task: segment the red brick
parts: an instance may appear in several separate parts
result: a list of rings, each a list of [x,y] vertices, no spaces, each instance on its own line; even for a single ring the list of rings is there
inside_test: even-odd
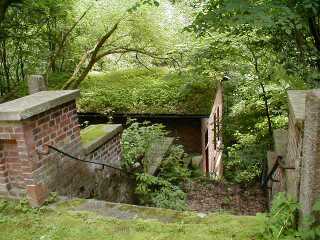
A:
[[[63,134],[59,136],[59,137],[55,140],[60,141],[66,138],[66,134],[64,132]]]
[[[14,130],[15,133],[23,133],[23,128],[21,127],[15,127]]]
[[[50,117],[52,118],[50,119],[54,119],[61,115],[62,113],[61,109],[58,110],[52,113]]]
[[[24,134],[22,133],[13,133],[15,134],[10,134],[10,138],[13,139],[17,139],[21,140],[24,139]]]
[[[43,143],[47,143],[50,139],[50,135],[47,135],[45,138],[44,136]]]
[[[40,119],[39,119],[37,123],[40,125],[45,124],[43,123],[49,122],[50,118],[50,116],[46,116],[44,117]]]
[[[48,189],[45,185],[41,184],[37,184],[39,185],[28,185],[27,188],[27,197],[31,206],[35,207],[39,207],[42,206],[48,196]]]
[[[39,131],[41,131],[39,127],[35,128],[32,130],[33,135],[35,135],[39,133],[41,132]]]
[[[50,137],[52,139],[54,139],[57,135],[55,132],[51,134]]]
[[[9,133],[13,133],[14,131],[12,127],[5,127],[4,130],[4,132]]]

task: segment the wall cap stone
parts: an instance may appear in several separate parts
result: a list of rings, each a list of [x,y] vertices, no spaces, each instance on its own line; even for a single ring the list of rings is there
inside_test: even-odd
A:
[[[288,92],[289,106],[292,111],[293,117],[294,115],[294,123],[302,126],[305,119],[305,110],[306,96],[308,93],[312,93],[316,95],[320,95],[320,89],[314,89],[312,90],[289,90]]]
[[[88,155],[100,147],[115,136],[116,135],[122,132],[123,128],[121,124],[98,124],[96,125],[91,125],[81,131],[81,140],[83,149],[85,154]]]
[[[58,106],[76,99],[80,94],[79,90],[64,90],[62,91],[43,91],[30,95],[11,101],[1,104],[0,105],[0,121],[18,121],[26,119],[39,114],[46,111]]]

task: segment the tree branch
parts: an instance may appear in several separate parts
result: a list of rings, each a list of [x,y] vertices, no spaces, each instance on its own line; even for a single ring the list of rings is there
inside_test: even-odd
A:
[[[65,34],[64,33],[61,41],[59,44],[57,49],[54,53],[50,58],[47,69],[47,79],[49,74],[50,70],[55,62],[58,56],[59,57],[61,55],[63,48],[64,50],[65,44],[66,42],[68,37],[72,32],[75,28],[80,22],[87,14],[89,11],[93,6],[94,5],[90,5],[80,17],[71,27]]]
[[[70,79],[64,84],[63,89],[75,88],[76,87],[84,80],[87,75],[94,65],[100,58],[98,60],[97,55],[98,53],[105,43],[113,34],[117,29],[120,22],[119,20],[97,43],[94,48],[89,51],[86,56],[85,59],[81,59],[81,60]],[[85,68],[81,72],[81,68],[85,61],[85,60],[90,57],[89,61]],[[76,78],[79,74],[80,75],[78,79]]]

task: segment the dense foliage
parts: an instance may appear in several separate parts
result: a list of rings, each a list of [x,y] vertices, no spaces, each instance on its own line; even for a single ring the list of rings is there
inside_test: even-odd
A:
[[[56,1],[4,0],[0,7],[0,95],[11,93],[26,94],[25,81],[27,74],[41,73],[45,75],[49,86],[54,89],[81,87],[82,95],[79,104],[81,111],[113,112],[184,113],[205,114],[209,113],[214,93],[214,87],[217,80],[224,79],[225,95],[224,120],[225,179],[239,183],[250,183],[256,181],[266,170],[266,151],[272,148],[274,129],[287,127],[287,117],[288,113],[286,93],[288,89],[304,89],[320,86],[320,26],[319,22],[320,10],[320,0],[291,0],[287,1],[275,0],[248,1],[220,0],[112,0],[108,1],[80,0]],[[126,163],[129,164],[142,154],[148,143],[139,134],[127,142],[134,145],[133,150],[126,146]],[[171,166],[165,177],[175,182],[175,169]],[[178,161],[174,164],[180,172]],[[16,84],[22,86],[16,91]],[[133,132],[139,132],[140,125]]]
[[[155,175],[151,175],[148,173],[149,165],[153,163],[147,162],[145,157],[147,152],[153,144],[161,144],[161,138],[165,137],[167,133],[162,125],[146,123],[141,124],[133,121],[127,129],[125,129],[122,137],[123,155],[122,166],[128,171],[135,173],[136,177],[136,187],[135,191],[139,199],[140,204],[153,206],[163,208],[168,208],[178,210],[186,210],[186,194],[181,189],[181,185],[190,178],[191,174],[187,167],[183,162],[183,158],[186,157],[186,154],[181,146],[172,146],[166,155],[160,167],[160,170]]]
[[[319,86],[318,50],[319,16],[319,1],[243,1],[221,0],[207,0],[205,1],[193,1],[197,14],[193,22],[186,30],[196,33],[199,39],[198,46],[190,54],[191,64],[196,70],[212,75],[225,76],[229,81],[224,83],[225,89],[225,102],[224,127],[226,178],[232,181],[248,183],[258,179],[266,165],[266,150],[272,148],[272,137],[273,129],[280,128],[286,128],[288,111],[286,93],[287,89],[302,89]]]
[[[160,141],[166,136],[166,132],[164,126],[160,124],[154,124],[152,125],[148,122],[141,124],[137,122],[133,121],[128,123],[129,127],[124,130],[122,137],[123,158],[122,162],[122,166],[129,171],[132,168],[136,167],[137,163],[140,167],[142,167],[144,172],[148,168],[149,162],[145,162],[144,159],[146,152],[155,142]]]
[[[0,90],[1,96],[13,93],[16,85],[20,85],[29,74],[44,74],[50,85],[50,75],[66,72],[69,80],[61,86],[68,88],[76,88],[85,78],[92,69],[109,70],[130,65],[136,65],[148,68],[151,64],[160,65],[169,65],[177,68],[179,64],[175,57],[180,50],[178,45],[184,43],[186,38],[184,33],[177,35],[175,34],[183,28],[184,19],[174,6],[168,1],[164,1],[160,4],[156,1],[133,1],[129,0],[113,1],[77,0],[57,1],[3,0],[0,5],[0,42],[1,46],[0,57]],[[166,14],[170,15],[169,19]]]
[[[299,204],[294,200],[283,193],[279,193],[275,198],[272,203],[272,207],[267,219],[265,229],[261,237],[266,240],[269,239],[283,239],[281,240],[290,239],[313,240],[319,239],[320,235],[320,227],[316,219],[316,218],[320,212],[320,201],[317,201],[313,207],[313,210],[310,216],[308,216],[302,221],[305,227],[298,230],[297,227],[297,214],[300,208]]]
[[[197,114],[209,114],[211,109],[215,91],[215,81],[204,76],[194,76],[189,72],[178,73],[169,71],[163,68],[152,68],[152,70],[137,68],[104,74],[100,73],[90,75],[80,86],[82,93],[79,103],[80,111],[87,112],[100,112],[104,113],[117,112],[146,113],[174,113]]]

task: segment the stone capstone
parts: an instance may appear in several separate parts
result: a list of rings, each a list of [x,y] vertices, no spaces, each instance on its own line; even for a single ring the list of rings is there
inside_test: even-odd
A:
[[[122,132],[123,128],[121,124],[99,124],[97,125],[91,125],[85,129],[81,130],[81,140],[83,149],[86,155],[87,155],[96,150],[115,136]]]
[[[63,104],[67,103],[76,99],[80,94],[79,90],[67,90],[63,91],[43,91],[14,100],[6,103],[0,104],[0,121],[17,121],[24,120],[39,114]]]

